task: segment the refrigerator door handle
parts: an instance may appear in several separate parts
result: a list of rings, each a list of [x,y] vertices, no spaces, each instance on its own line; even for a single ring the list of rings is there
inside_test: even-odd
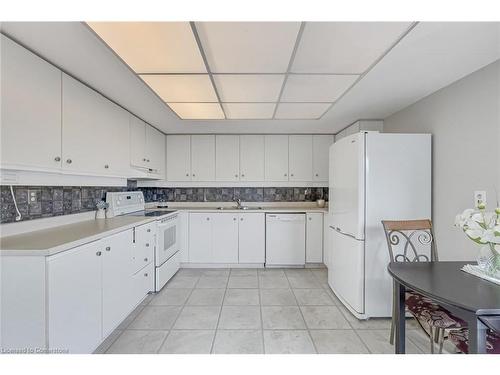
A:
[[[336,231],[340,234],[346,236],[347,236],[357,241],[359,241],[363,242],[364,240],[356,238],[355,236],[347,233],[342,232],[341,228],[330,226],[330,228],[335,230]]]

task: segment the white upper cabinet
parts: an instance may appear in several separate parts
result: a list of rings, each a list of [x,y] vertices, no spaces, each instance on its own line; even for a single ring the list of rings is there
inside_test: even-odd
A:
[[[176,182],[191,181],[191,135],[168,135],[166,138],[166,170],[167,180]]]
[[[313,149],[313,180],[317,182],[328,182],[328,174],[329,152],[329,147],[334,143],[334,137],[331,135],[313,135],[313,141],[312,139]]]
[[[288,135],[265,135],[265,181],[288,181]]]
[[[151,126],[147,125],[146,128],[146,151],[148,168],[152,170],[152,172],[160,177],[165,177],[165,135],[161,132]]]
[[[132,166],[145,168],[147,167],[146,148],[146,133],[145,129],[146,125],[145,122],[136,117],[132,115],[130,117],[130,163]]]
[[[289,135],[289,181],[312,181],[312,166],[313,162],[312,139],[312,135]]]
[[[62,133],[63,169],[77,173],[97,175],[110,175],[126,177],[129,171],[129,122],[128,113],[96,92],[67,75],[63,74],[63,91],[62,106],[63,120]]]
[[[240,150],[240,137],[237,135],[215,135],[216,143],[216,181],[238,181],[240,177],[240,162],[239,158]]]
[[[264,166],[265,162],[264,153],[264,135],[241,135],[240,138],[240,181],[264,181]]]
[[[192,181],[215,181],[215,135],[191,135],[191,175]]]
[[[1,69],[1,154],[0,158],[2,167],[14,167],[20,169],[48,169],[60,170],[61,166],[61,71],[12,41],[1,34],[1,54],[2,58]]]

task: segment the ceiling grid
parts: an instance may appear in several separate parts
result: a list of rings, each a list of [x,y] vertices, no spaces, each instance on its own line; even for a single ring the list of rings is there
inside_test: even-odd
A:
[[[415,26],[408,22],[173,22],[140,23],[136,22],[96,22],[88,24],[100,37],[182,120],[319,120],[396,44]]]

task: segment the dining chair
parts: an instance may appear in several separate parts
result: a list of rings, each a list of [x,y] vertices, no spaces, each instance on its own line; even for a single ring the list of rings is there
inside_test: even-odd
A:
[[[382,224],[384,229],[391,262],[431,262],[438,261],[438,256],[436,243],[431,220],[424,219],[422,220],[392,221],[383,220]],[[407,309],[430,339],[431,353],[434,353],[435,343],[439,344],[439,353],[442,353],[446,330],[465,328],[467,323],[430,299],[412,290],[406,292],[405,304]],[[395,325],[397,320],[395,287],[394,287],[391,331],[390,336],[390,343],[394,344]],[[427,325],[428,329],[423,325]]]

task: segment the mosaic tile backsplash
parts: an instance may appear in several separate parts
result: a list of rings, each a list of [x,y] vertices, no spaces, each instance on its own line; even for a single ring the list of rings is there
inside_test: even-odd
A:
[[[134,183],[129,183],[129,187],[111,187],[45,186],[13,186],[14,194],[23,221],[48,217],[78,213],[95,210],[95,206],[98,201],[105,200],[106,192],[137,190],[143,191],[146,202],[160,201],[181,202],[228,202],[238,198],[246,202],[277,202],[314,201],[321,198],[328,200],[328,188],[284,187],[233,187],[211,188],[137,188]],[[15,222],[16,212],[9,186],[0,186],[1,223]]]

